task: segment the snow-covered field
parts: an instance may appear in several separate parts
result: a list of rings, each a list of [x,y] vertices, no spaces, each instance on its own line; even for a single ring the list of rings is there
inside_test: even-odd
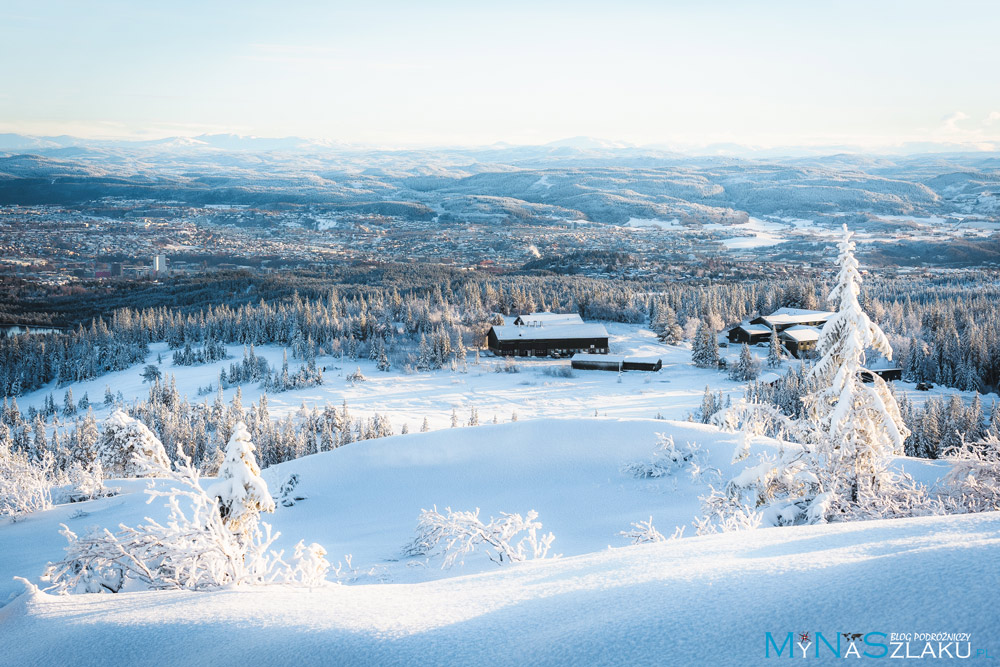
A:
[[[625,372],[619,384],[617,373],[604,371],[573,371],[573,378],[546,376],[545,370],[570,366],[569,360],[517,359],[518,373],[496,373],[495,368],[504,362],[483,352],[478,367],[470,353],[467,373],[442,371],[406,374],[396,367],[385,373],[377,371],[374,362],[345,360],[343,366],[339,357],[320,357],[317,363],[326,369],[322,386],[268,395],[271,417],[281,417],[300,408],[303,403],[321,408],[327,403],[338,406],[345,400],[355,416],[371,416],[376,412],[389,417],[397,434],[405,423],[411,432],[418,430],[426,416],[431,430],[449,427],[453,408],[464,424],[473,406],[478,410],[480,422],[509,421],[514,411],[520,419],[555,416],[600,416],[650,418],[660,414],[667,418],[682,419],[699,407],[706,384],[738,399],[744,387],[721,372],[699,369],[690,364],[690,347],[661,345],[650,330],[638,326],[608,323],[612,353],[633,356],[660,356],[665,366],[659,373]],[[220,370],[242,359],[242,346],[229,346],[230,359],[200,366],[173,366],[166,344],[153,344],[146,363],[156,363],[158,353],[162,358],[161,372],[175,376],[179,392],[193,402],[214,401],[215,393],[198,398],[197,388],[217,384]],[[99,420],[109,413],[101,404],[106,385],[129,400],[148,397],[148,388],[140,376],[142,365],[71,386],[77,399],[87,393]],[[64,389],[45,388],[18,398],[20,409],[41,408],[50,390],[61,405]],[[263,345],[254,351],[280,369],[283,348]],[[261,391],[255,383],[241,387],[245,405],[258,400]],[[358,366],[369,380],[351,384],[345,378]],[[237,388],[226,389],[224,399],[230,402]],[[289,358],[293,371],[302,362]],[[764,359],[768,352],[761,348],[756,354]]]
[[[764,661],[765,631],[782,640],[787,632],[819,631],[832,638],[841,632],[969,632],[974,647],[993,648],[1000,615],[991,599],[999,583],[1000,514],[987,514],[758,530],[632,546],[618,533],[648,516],[665,535],[692,519],[707,483],[686,474],[654,480],[635,479],[621,471],[624,463],[649,459],[659,432],[671,433],[678,443],[696,441],[707,451],[703,466],[731,472],[729,460],[740,436],[676,421],[593,419],[547,419],[409,435],[362,442],[276,466],[264,472],[272,490],[291,473],[300,474],[304,499],[265,518],[284,534],[278,546],[288,548],[301,538],[326,545],[334,562],[350,552],[354,572],[342,571],[345,584],[316,589],[269,587],[201,593],[150,592],[60,597],[37,593],[20,595],[0,610],[0,634],[18,639],[5,644],[0,665],[278,664],[758,664]],[[561,558],[499,567],[478,554],[447,571],[434,559],[402,557],[402,547],[412,536],[419,510],[432,506],[482,510],[484,515],[535,509]],[[9,578],[19,574],[36,583],[46,561],[59,557],[63,540],[56,532],[59,521],[75,529],[164,516],[159,500],[146,506],[141,482],[129,481],[117,497],[57,508],[0,527],[0,595],[5,602],[25,587]],[[906,469],[925,479],[938,476],[944,463],[905,460]],[[753,446],[759,451],[776,446],[764,439]]]

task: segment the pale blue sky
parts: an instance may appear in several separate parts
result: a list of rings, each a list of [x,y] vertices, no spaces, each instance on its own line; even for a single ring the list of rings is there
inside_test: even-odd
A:
[[[0,132],[111,137],[154,137],[220,132],[273,136],[291,135],[387,145],[434,144],[538,143],[580,134],[641,143],[703,144],[728,141],[764,145],[850,142],[870,146],[916,141],[1000,142],[1000,2],[817,2],[495,2],[189,2],[0,0]]]

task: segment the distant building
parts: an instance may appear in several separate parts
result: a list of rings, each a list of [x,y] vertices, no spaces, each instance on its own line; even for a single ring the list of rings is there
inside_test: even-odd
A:
[[[902,368],[895,367],[893,368],[883,368],[863,370],[859,374],[862,381],[868,383],[874,382],[873,373],[887,382],[902,380]]]
[[[819,330],[835,313],[827,311],[819,311],[789,308],[781,308],[768,315],[764,315],[751,320],[742,322],[729,330],[727,334],[729,342],[734,344],[745,343],[750,345],[769,341],[772,331],[777,331],[784,346],[797,357],[801,353],[814,348],[818,340]],[[780,333],[793,330],[788,336],[781,337]]]
[[[492,326],[487,337],[487,345],[490,351],[499,356],[563,357],[580,352],[607,354],[609,337],[604,325],[596,323],[586,323],[577,314],[541,313],[532,313],[505,320],[505,324]]]
[[[656,372],[662,368],[662,360],[657,357],[628,357],[617,355],[610,355],[583,353],[578,353],[572,357],[571,364],[574,369],[585,370],[628,371],[634,370]]]
[[[820,329],[814,326],[799,325],[795,325],[782,330],[778,335],[779,341],[791,354],[797,358],[809,355],[815,348],[818,343],[820,335]]]
[[[165,274],[167,270],[167,260],[166,256],[161,254],[154,257],[153,266],[153,273],[157,275]]]

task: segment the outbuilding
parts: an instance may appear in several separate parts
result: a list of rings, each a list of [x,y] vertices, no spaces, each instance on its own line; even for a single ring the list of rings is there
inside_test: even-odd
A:
[[[619,355],[611,355],[579,353],[572,357],[571,364],[574,369],[585,370],[628,371],[632,370],[654,372],[659,371],[662,367],[662,360],[658,357],[627,357]]]

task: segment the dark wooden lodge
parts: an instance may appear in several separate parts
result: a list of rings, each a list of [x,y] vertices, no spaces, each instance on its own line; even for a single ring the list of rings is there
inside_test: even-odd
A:
[[[510,324],[492,326],[487,337],[487,345],[490,351],[499,356],[546,357],[567,357],[578,352],[586,352],[598,354],[607,354],[609,345],[609,336],[604,326],[596,323],[585,323],[577,316],[566,316],[558,317],[559,314],[542,313],[517,317],[516,322],[525,322],[525,324]]]

